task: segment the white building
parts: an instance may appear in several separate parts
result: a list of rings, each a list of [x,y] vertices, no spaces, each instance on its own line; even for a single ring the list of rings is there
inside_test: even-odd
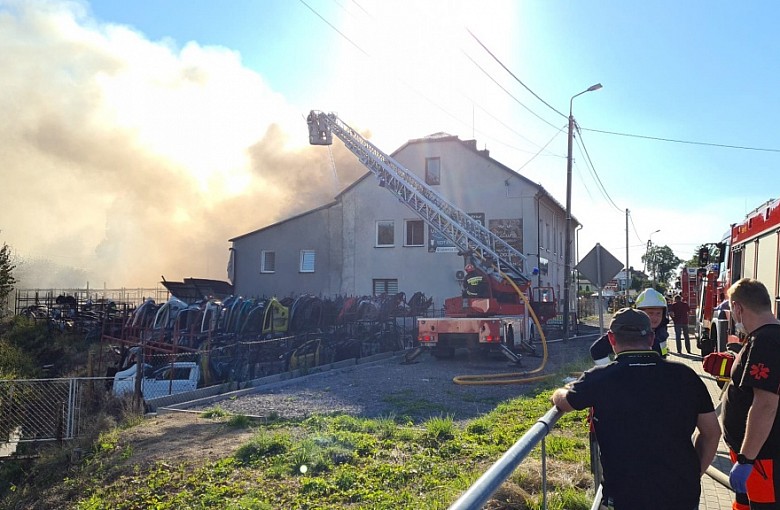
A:
[[[293,296],[307,293],[324,296],[381,294],[402,291],[408,296],[419,290],[434,298],[435,307],[441,307],[445,298],[460,294],[460,283],[456,277],[464,264],[455,247],[430,228],[410,209],[381,187],[372,173],[368,172],[338,195],[332,202],[291,218],[233,238],[228,272],[237,294],[248,296]],[[479,220],[527,256],[526,269],[539,268],[538,274],[532,277],[533,285],[554,287],[558,301],[562,299],[564,272],[565,208],[543,188],[489,157],[488,150],[478,150],[474,140],[464,141],[455,136],[440,133],[408,142],[391,155],[401,164],[419,176],[438,193]],[[571,240],[578,223],[573,218]]]

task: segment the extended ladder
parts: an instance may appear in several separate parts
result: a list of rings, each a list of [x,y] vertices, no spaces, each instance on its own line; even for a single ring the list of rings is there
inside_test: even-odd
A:
[[[328,113],[312,110],[307,119],[310,143],[314,145],[332,145],[332,133],[337,136],[379,180],[379,185],[389,190],[402,202],[412,209],[427,223],[447,238],[463,253],[472,253],[486,262],[496,264],[499,269],[516,280],[523,282],[529,282],[524,270],[526,258],[524,255],[462,210],[451,204],[428,186],[418,177],[391,157],[383,152],[338,118],[335,113]]]

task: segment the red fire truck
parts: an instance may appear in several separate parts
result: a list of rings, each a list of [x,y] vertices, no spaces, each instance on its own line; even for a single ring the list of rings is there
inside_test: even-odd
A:
[[[450,357],[458,346],[489,351],[498,350],[516,363],[520,358],[519,351],[525,349],[533,350],[531,343],[538,327],[547,320],[556,316],[557,304],[552,287],[532,288],[530,276],[526,272],[526,256],[506,241],[440,195],[412,172],[376,147],[340,119],[336,114],[312,111],[307,118],[311,145],[330,145],[335,134],[378,179],[380,185],[393,194],[429,225],[453,243],[464,257],[466,278],[474,277],[485,283],[484,290],[474,295],[466,294],[445,299],[445,317],[420,319],[418,323],[418,338],[420,346],[430,350],[436,357]],[[532,315],[536,315],[538,323],[534,325]]]
[[[780,317],[780,310],[778,306],[780,299],[780,198],[768,201],[747,214],[741,223],[732,224],[729,235],[723,242],[713,246],[726,256],[726,263],[713,265],[704,271],[699,271],[697,278],[698,300],[696,323],[696,330],[703,354],[715,351],[723,351],[728,343],[738,341],[730,323],[730,311],[721,305],[725,297],[725,293],[731,283],[745,277],[757,279],[765,285],[773,301],[772,308],[775,315]],[[723,260],[721,255],[709,247],[699,255],[707,258]]]

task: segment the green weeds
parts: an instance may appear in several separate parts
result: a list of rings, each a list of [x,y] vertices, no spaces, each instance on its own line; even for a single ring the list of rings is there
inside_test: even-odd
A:
[[[194,464],[167,462],[126,470],[119,476],[108,466],[133,456],[132,446],[122,446],[118,429],[100,435],[94,445],[92,458],[100,461],[101,469],[82,467],[68,475],[74,498],[82,497],[72,508],[87,510],[102,508],[126,509],[153,508],[160,510],[187,509],[235,509],[316,508],[322,510],[348,508],[398,509],[445,509],[550,408],[548,390],[502,403],[492,411],[462,426],[445,414],[414,426],[404,415],[419,405],[429,410],[436,406],[407,394],[396,395],[399,414],[369,420],[346,415],[315,416],[302,420],[259,423],[255,435],[230,455],[216,461]],[[545,442],[548,459],[548,509],[586,510],[593,497],[587,492],[592,482],[588,468],[587,428],[583,413],[573,413],[560,420]],[[539,509],[542,501],[539,451],[538,447],[496,493],[493,508],[518,509]],[[203,415],[222,418],[227,415],[216,407]]]

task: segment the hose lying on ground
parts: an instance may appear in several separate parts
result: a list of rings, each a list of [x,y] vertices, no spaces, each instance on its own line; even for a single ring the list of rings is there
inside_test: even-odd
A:
[[[460,385],[486,385],[519,384],[534,382],[546,379],[553,376],[554,374],[533,375],[543,371],[548,359],[548,351],[546,338],[538,319],[526,296],[511,278],[494,265],[493,268],[498,271],[503,278],[508,281],[523,301],[536,327],[539,332],[543,351],[543,355],[541,365],[535,369],[528,371],[503,373],[484,375],[467,375],[457,376],[453,378],[453,382]]]

